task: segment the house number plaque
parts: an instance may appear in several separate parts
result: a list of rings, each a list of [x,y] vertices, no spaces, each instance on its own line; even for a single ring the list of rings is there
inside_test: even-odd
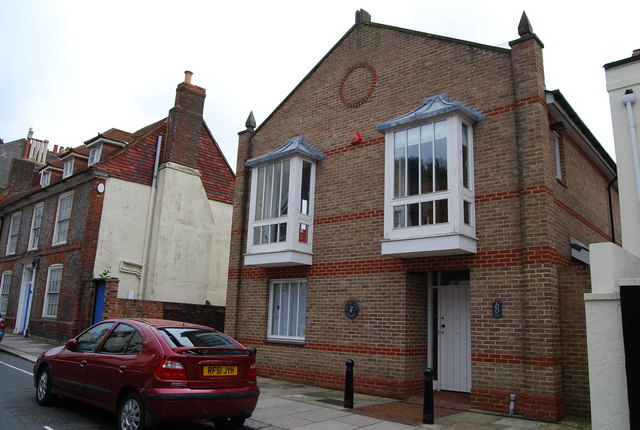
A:
[[[358,302],[354,300],[349,300],[345,305],[345,314],[348,318],[353,319],[357,317],[359,312],[359,306]]]
[[[496,318],[502,318],[502,310],[503,306],[501,301],[499,300],[494,300],[492,305],[493,317]]]

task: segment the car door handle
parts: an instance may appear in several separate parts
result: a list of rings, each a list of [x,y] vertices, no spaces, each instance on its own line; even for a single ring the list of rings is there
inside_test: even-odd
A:
[[[85,367],[87,365],[87,361],[86,360],[82,360],[80,363],[81,367]]]
[[[125,373],[127,369],[127,367],[125,366],[119,366],[118,369],[120,373]]]

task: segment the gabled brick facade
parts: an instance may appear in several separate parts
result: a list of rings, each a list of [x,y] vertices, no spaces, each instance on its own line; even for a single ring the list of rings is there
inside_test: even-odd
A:
[[[572,256],[571,237],[584,244],[612,239],[607,186],[615,175],[615,165],[559,92],[545,90],[541,43],[524,18],[519,38],[510,43],[511,49],[497,48],[368,22],[365,14],[258,128],[249,127],[239,137],[226,324],[227,333],[258,349],[260,375],[331,387],[342,387],[345,359],[355,359],[355,390],[400,398],[422,392],[424,367],[433,367],[440,388],[445,389],[445,372],[449,364],[438,349],[444,335],[444,303],[465,303],[443,297],[464,290],[468,295],[465,318],[469,318],[468,355],[453,354],[450,361],[469,360],[471,402],[474,408],[508,412],[510,394],[516,394],[518,415],[554,421],[569,413],[587,416],[589,408],[583,293],[590,291],[589,266]],[[476,252],[453,255],[393,256],[380,253],[385,238],[385,167],[394,164],[385,160],[385,137],[376,126],[413,110],[426,98],[444,94],[482,113],[484,119],[473,125],[474,220]],[[244,163],[273,152],[290,138],[301,135],[326,157],[317,163],[315,174],[312,257],[311,265],[266,264],[253,266],[245,265],[249,237],[256,215],[250,211],[253,170]],[[269,325],[277,309],[270,299],[275,283],[302,282],[307,286],[303,329],[287,340],[280,342]],[[555,135],[558,139],[562,180],[556,177]],[[346,316],[345,307],[354,301],[360,308],[354,319]],[[614,226],[619,230],[619,212],[613,209]],[[493,316],[496,300],[502,312]]]

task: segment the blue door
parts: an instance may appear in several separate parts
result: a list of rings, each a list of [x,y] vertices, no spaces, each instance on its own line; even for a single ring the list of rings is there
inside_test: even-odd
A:
[[[105,282],[101,281],[96,284],[96,290],[94,306],[93,320],[93,324],[97,323],[103,319],[103,311],[105,291]]]

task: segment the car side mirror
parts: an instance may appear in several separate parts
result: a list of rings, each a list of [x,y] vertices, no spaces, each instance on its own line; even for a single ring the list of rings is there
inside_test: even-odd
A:
[[[78,343],[76,339],[69,339],[65,345],[65,348],[72,351],[76,348],[77,344]]]

